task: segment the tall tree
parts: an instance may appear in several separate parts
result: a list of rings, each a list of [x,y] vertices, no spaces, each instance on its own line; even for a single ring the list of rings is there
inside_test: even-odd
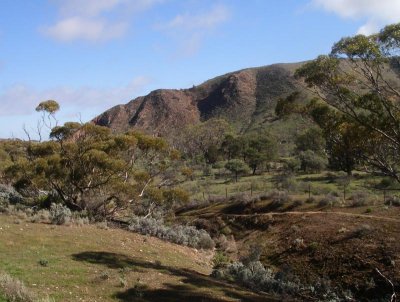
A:
[[[400,23],[387,26],[377,34],[369,36],[359,35],[342,39],[333,46],[329,56],[320,56],[315,60],[305,64],[296,71],[296,75],[303,78],[308,86],[313,88],[320,98],[333,108],[344,115],[349,122],[364,130],[365,138],[365,146],[367,151],[364,155],[364,160],[372,167],[395,179],[400,182],[399,164],[400,160],[400,61],[399,53],[400,49]]]
[[[277,146],[275,140],[266,133],[259,133],[255,134],[248,135],[243,138],[245,149],[244,147],[243,156],[245,160],[251,168],[253,175],[256,174],[257,169],[259,169],[261,165],[266,165],[277,157]]]
[[[14,180],[16,187],[25,188],[35,191],[46,191],[56,196],[60,202],[75,210],[88,210],[91,214],[106,217],[114,214],[117,210],[124,208],[141,201],[149,189],[166,191],[163,187],[171,187],[174,176],[171,170],[180,154],[172,149],[168,145],[162,138],[152,137],[136,132],[129,132],[122,134],[113,134],[109,128],[98,126],[90,123],[84,124],[69,122],[61,126],[57,126],[52,129],[49,142],[29,142],[27,149],[27,156],[20,158],[7,168],[7,174]]]

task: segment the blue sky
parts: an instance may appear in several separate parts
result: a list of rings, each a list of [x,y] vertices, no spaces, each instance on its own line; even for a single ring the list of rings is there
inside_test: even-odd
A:
[[[62,106],[57,116],[61,123],[70,120],[88,121],[111,106],[123,103],[158,88],[186,88],[230,71],[281,62],[292,62],[308,60],[329,51],[333,43],[342,37],[358,33],[371,34],[386,24],[400,22],[400,0],[130,0],[0,0],[0,137],[24,137],[23,124],[31,133],[40,116],[34,109],[41,100],[56,99]]]

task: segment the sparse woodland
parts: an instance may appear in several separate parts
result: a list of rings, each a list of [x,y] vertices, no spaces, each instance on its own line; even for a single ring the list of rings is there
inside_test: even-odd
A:
[[[58,224],[82,224],[94,223],[121,228],[186,246],[214,251],[212,277],[224,282],[234,282],[260,295],[269,295],[302,301],[397,301],[400,287],[400,245],[400,72],[400,24],[392,24],[371,36],[359,35],[342,39],[332,47],[332,51],[300,66],[295,73],[311,97],[299,92],[289,93],[276,102],[271,114],[282,123],[300,119],[308,125],[299,131],[288,141],[286,134],[261,127],[242,132],[223,118],[214,118],[180,129],[173,129],[162,138],[133,129],[122,133],[91,123],[69,122],[58,126],[57,111],[61,109],[56,101],[44,101],[35,109],[43,115],[38,124],[38,133],[34,135],[27,132],[28,140],[0,140],[0,212],[16,215],[28,221]],[[50,131],[49,139],[41,137],[44,128]],[[0,294],[4,282],[0,277]]]

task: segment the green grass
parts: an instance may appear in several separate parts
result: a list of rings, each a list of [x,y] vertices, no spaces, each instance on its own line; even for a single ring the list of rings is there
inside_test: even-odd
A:
[[[276,172],[264,173],[260,175],[249,175],[240,177],[236,183],[229,174],[221,175],[222,170],[213,169],[213,176],[204,176],[200,173],[196,173],[196,178],[192,181],[187,181],[182,184],[182,187],[191,193],[191,198],[197,200],[206,200],[210,197],[220,197],[231,196],[243,193],[250,195],[252,190],[253,195],[262,194],[270,192],[279,189],[278,178],[280,174]],[[318,197],[322,197],[329,193],[334,192],[343,198],[344,188],[342,181],[343,173],[337,173],[323,172],[314,174],[300,174],[293,177],[297,185],[295,189],[289,189],[289,194],[306,199],[308,196],[308,189],[311,188],[312,195]],[[375,198],[381,198],[383,194],[381,191],[371,189],[373,183],[377,183],[383,178],[366,174],[357,171],[356,177],[352,177],[350,183],[346,188],[346,199],[350,197],[352,193],[363,191]],[[220,174],[218,178],[214,176]],[[336,178],[331,176],[336,174]],[[287,188],[280,188],[284,190]]]

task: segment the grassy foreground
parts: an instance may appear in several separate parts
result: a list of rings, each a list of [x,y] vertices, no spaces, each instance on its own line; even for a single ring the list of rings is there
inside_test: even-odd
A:
[[[261,297],[236,287],[213,279],[209,277],[211,252],[203,252],[117,229],[102,229],[94,225],[82,226],[58,226],[20,222],[14,217],[0,215],[0,268],[5,272],[23,281],[27,287],[40,296],[48,296],[56,301],[185,301],[189,300],[194,301],[275,301],[265,296]]]

